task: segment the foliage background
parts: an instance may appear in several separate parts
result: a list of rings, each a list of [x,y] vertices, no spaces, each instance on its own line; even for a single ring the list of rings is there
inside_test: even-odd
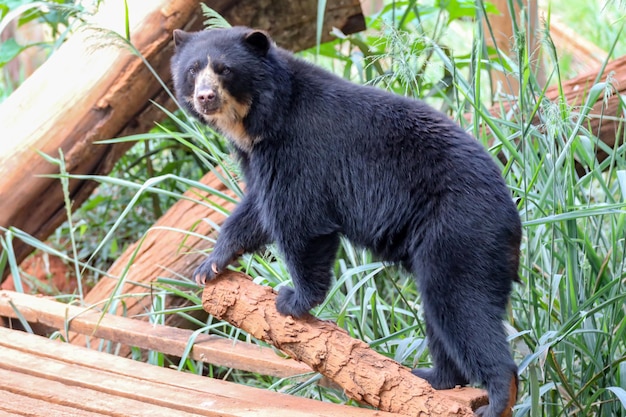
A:
[[[545,100],[545,90],[528,67],[536,59],[543,63],[548,84],[557,86],[573,75],[571,56],[553,46],[547,30],[554,15],[605,51],[607,60],[626,54],[622,31],[626,7],[620,2],[554,0],[543,4],[544,16],[539,28],[540,49],[525,44],[526,25],[520,15],[511,16],[517,27],[512,55],[501,61],[484,43],[489,35],[482,24],[497,12],[492,4],[465,0],[442,1],[386,1],[382,10],[368,17],[368,32],[347,36],[337,33],[338,39],[300,55],[358,83],[370,83],[392,91],[423,99],[450,115],[478,138],[498,160],[524,222],[521,283],[515,287],[507,323],[512,348],[520,367],[521,390],[514,416],[626,416],[626,256],[625,235],[626,163],[624,159],[624,97],[616,136],[621,139],[613,149],[603,146],[585,121],[589,108]],[[139,139],[138,143],[118,164],[108,181],[46,242],[32,242],[43,252],[62,254],[78,273],[82,286],[91,286],[128,245],[141,237],[155,220],[188,188],[179,178],[198,179],[208,169],[207,163],[224,165],[235,177],[239,174],[223,139],[178,112]],[[319,317],[334,321],[378,351],[410,366],[429,366],[419,295],[410,275],[374,260],[369,253],[343,241],[334,270],[336,279],[327,301],[314,311]],[[0,1],[1,30],[17,18],[20,25],[33,20],[48,28],[50,42],[24,46],[9,37],[0,46],[0,97],[6,97],[20,82],[10,78],[6,66],[26,48],[38,47],[52,53],[69,33],[98,5],[71,1],[42,2]],[[280,380],[185,360],[182,369],[251,385],[336,402],[349,402],[341,392],[315,384],[319,376]],[[245,255],[239,267],[262,284],[277,287],[290,283],[279,256],[271,247],[265,254]],[[491,90],[490,75],[504,70],[520,82],[515,95],[522,98],[514,112],[488,112],[497,92]],[[198,307],[200,291],[187,277],[160,281],[158,297],[183,296]],[[236,329],[210,318],[194,325],[223,336],[245,340],[250,338]],[[68,302],[84,293],[63,294],[39,285],[24,272],[15,278],[18,290],[23,282]],[[171,178],[154,186],[170,194],[146,192],[136,196],[137,186],[166,173]],[[615,92],[610,82],[599,82],[590,87],[588,101]],[[177,314],[193,320],[186,310],[162,311],[158,302],[149,313],[153,321],[162,321],[164,314]],[[162,365],[171,360],[156,353],[147,360]],[[3,254],[0,268],[19,267]],[[600,148],[609,155],[602,163],[596,157]],[[498,95],[496,103],[506,102],[512,97]],[[89,261],[89,271],[77,266]],[[527,122],[538,116],[539,124]]]

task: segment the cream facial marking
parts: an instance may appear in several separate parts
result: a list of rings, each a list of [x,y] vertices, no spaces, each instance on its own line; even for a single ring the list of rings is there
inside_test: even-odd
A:
[[[201,115],[205,122],[217,129],[225,135],[240,149],[246,152],[250,152],[255,141],[247,133],[243,125],[243,120],[248,113],[250,107],[250,103],[242,103],[229,94],[222,84],[219,75],[214,72],[211,65],[211,61],[209,56],[207,64],[196,76],[195,81],[193,97],[185,97],[193,106],[196,111]]]
[[[196,75],[193,98],[194,100],[193,105],[198,113],[204,116],[212,114],[220,110],[221,104],[221,98],[218,93],[219,87],[219,83],[218,76],[212,71],[210,58],[206,66]]]

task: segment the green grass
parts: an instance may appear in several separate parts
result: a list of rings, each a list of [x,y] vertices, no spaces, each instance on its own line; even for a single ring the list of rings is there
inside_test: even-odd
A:
[[[601,49],[609,51],[614,40],[615,33],[624,22],[624,14],[626,11],[626,3],[622,0],[610,0],[602,1],[598,0],[582,1],[574,3],[564,0],[539,1],[539,3],[544,10],[550,9],[551,13],[556,16],[569,27],[575,31],[577,35],[594,44]],[[611,58],[617,58],[626,54],[626,43],[620,42]]]
[[[503,63],[491,61],[482,46],[483,33],[479,24],[467,19],[475,13],[469,1],[450,2],[446,7],[410,1],[390,3],[367,24],[372,30],[319,46],[319,63],[357,82],[373,83],[397,93],[419,97],[448,113],[476,135],[499,162],[523,219],[521,283],[515,286],[507,322],[512,349],[520,366],[520,395],[514,416],[626,416],[626,169],[623,112],[616,132],[617,146],[608,149],[589,129],[586,106],[572,107],[548,100],[527,67],[528,57],[521,33],[517,37],[517,55],[503,62],[520,81],[520,102],[514,112],[488,113],[491,102],[489,74]],[[175,201],[207,169],[218,164],[232,174],[224,181],[239,195],[237,166],[227,154],[223,140],[176,113],[152,133],[131,138],[140,142],[120,163],[111,177],[96,178],[103,184],[89,202],[48,243],[34,242],[40,249],[61,254],[80,271],[84,280],[96,280],[129,243],[140,238],[156,217]],[[429,366],[419,295],[410,276],[395,267],[383,265],[366,252],[343,240],[334,270],[336,280],[325,303],[314,310],[320,318],[332,320],[385,355],[411,366]],[[624,4],[613,2],[602,6],[613,14],[595,13],[597,3],[586,3],[582,19],[577,8],[554,1],[551,12],[577,24],[576,29],[616,57],[626,52],[619,33],[624,14]],[[306,381],[271,378],[197,363],[188,359],[174,364],[181,369],[255,386],[335,402],[350,402],[341,392],[316,385],[317,375]],[[191,305],[199,305],[199,289],[185,277],[162,278],[153,290],[154,303],[149,317],[157,323],[167,314],[180,314],[199,328],[227,337],[259,343],[232,326],[215,320],[197,321],[186,308],[163,311],[164,299],[174,296],[187,298]],[[272,246],[264,253],[244,256],[238,268],[252,276],[258,284],[274,286],[288,285],[290,278]],[[15,230],[0,236],[3,248],[0,267],[20,271],[10,254],[11,238],[29,239]],[[552,83],[558,85],[564,72],[558,59],[552,58],[546,69]],[[587,95],[590,103],[612,90],[609,83],[595,83]],[[170,359],[153,353],[148,360],[163,367]],[[545,56],[556,57],[548,38],[543,47]],[[471,113],[475,121],[471,125],[461,115]],[[602,162],[596,158],[599,150],[609,155]],[[314,50],[302,54],[309,59],[316,55]],[[75,244],[68,246],[67,236],[73,236]]]

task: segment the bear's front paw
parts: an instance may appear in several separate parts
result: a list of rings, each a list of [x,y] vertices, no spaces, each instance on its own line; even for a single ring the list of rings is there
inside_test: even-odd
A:
[[[193,277],[197,284],[204,286],[209,281],[213,279],[222,272],[233,262],[240,256],[243,254],[243,250],[235,251],[231,251],[228,247],[220,246],[218,240],[218,245],[209,256],[194,272]]]
[[[279,313],[283,315],[290,315],[294,317],[301,317],[306,315],[312,307],[316,306],[316,303],[312,303],[307,299],[303,297],[295,290],[289,287],[282,287],[279,291],[276,301],[276,306]]]
[[[209,281],[215,278],[221,271],[218,267],[216,262],[214,261],[212,257],[210,257],[206,260],[194,271],[193,276],[194,279],[197,284],[203,286]]]

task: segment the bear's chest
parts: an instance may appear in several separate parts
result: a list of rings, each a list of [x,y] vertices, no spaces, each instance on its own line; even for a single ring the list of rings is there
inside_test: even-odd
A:
[[[262,223],[266,230],[273,234],[288,230],[299,234],[299,230],[294,230],[294,225],[300,225],[304,234],[311,229],[326,231],[337,229],[333,206],[335,201],[333,189],[328,186],[321,173],[309,164],[310,160],[300,153],[292,155],[289,149],[278,149],[274,148],[250,154],[245,172],[249,192],[253,194]]]

